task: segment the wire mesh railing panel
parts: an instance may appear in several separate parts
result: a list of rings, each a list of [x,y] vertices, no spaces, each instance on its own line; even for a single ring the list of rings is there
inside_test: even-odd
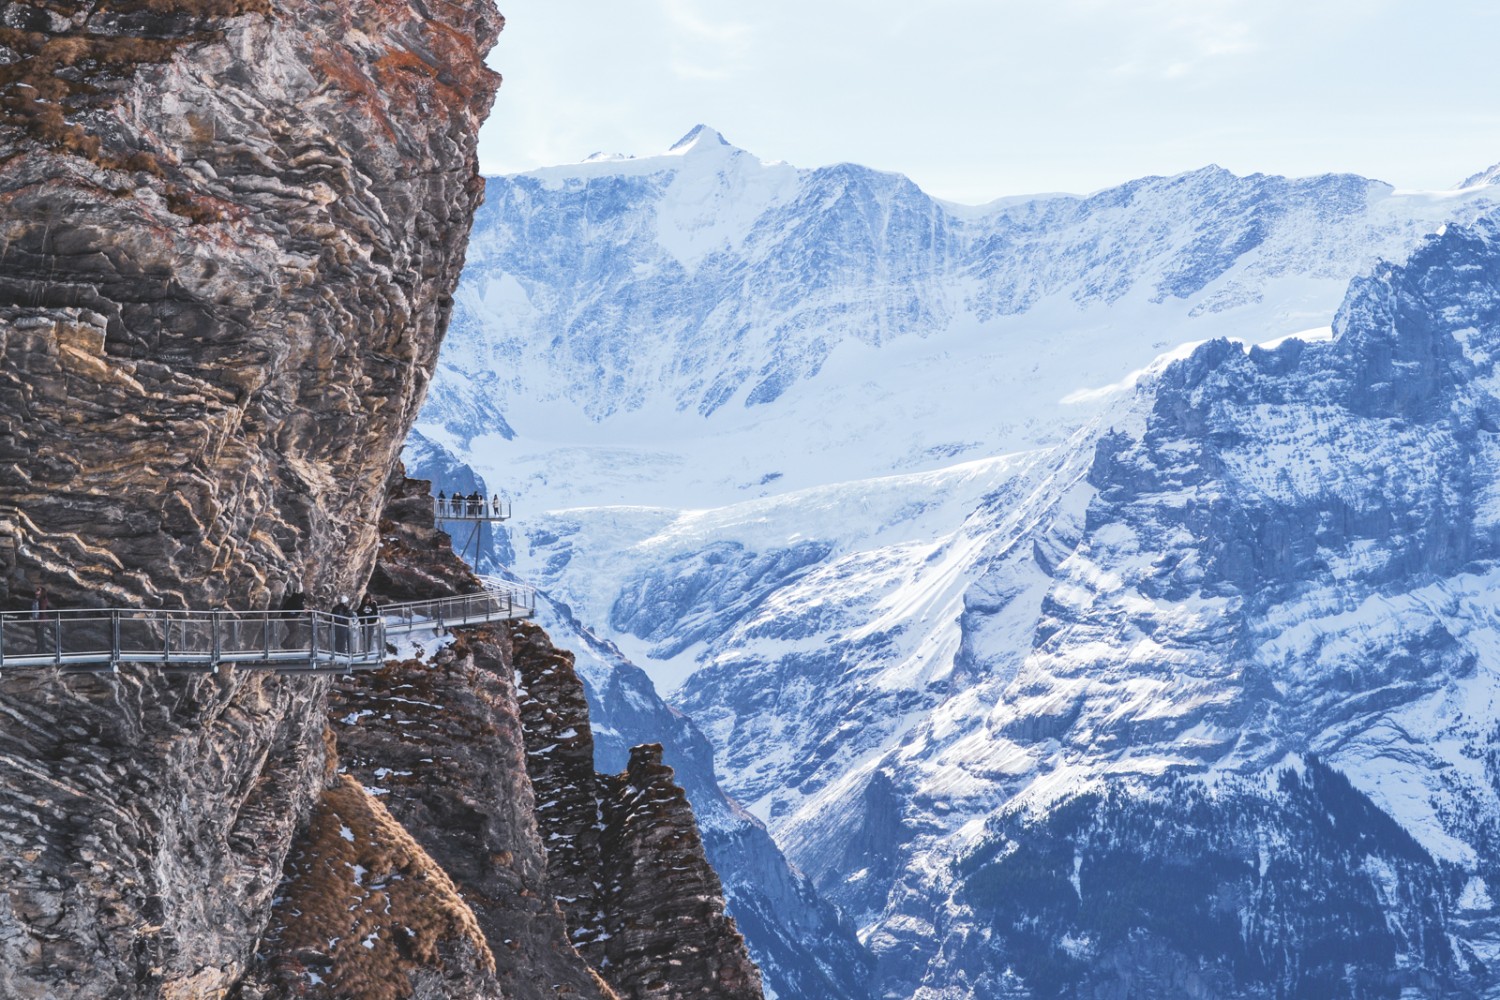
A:
[[[59,617],[47,625],[57,630],[55,645],[56,656],[63,659],[84,659],[101,656],[108,658],[113,646],[111,616],[107,614],[99,616],[86,616],[72,615]]]
[[[227,611],[74,610],[0,613],[0,668],[75,665],[155,664],[193,669],[216,669],[220,663],[275,669],[330,670],[375,669],[384,661],[387,635],[529,616],[536,611],[535,591],[526,586],[506,583],[472,594],[387,606],[374,615],[344,617],[321,611]]]
[[[388,631],[395,633],[508,619],[528,616],[535,613],[535,593],[531,588],[520,585],[507,584],[491,587],[480,593],[389,606],[381,610],[386,617]]]

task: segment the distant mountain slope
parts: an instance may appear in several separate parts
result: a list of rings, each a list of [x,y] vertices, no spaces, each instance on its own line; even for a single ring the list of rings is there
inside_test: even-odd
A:
[[[1482,538],[1488,538],[1488,314],[1481,305],[1491,224],[1451,229],[1406,269],[1376,263],[1405,258],[1447,220],[1480,221],[1496,205],[1493,187],[1417,196],[1357,178],[1239,178],[1216,169],[1142,180],[1084,198],[1050,196],[970,209],[932,201],[903,179],[847,165],[813,171],[764,164],[701,130],[669,157],[602,161],[494,180],[423,429],[517,499],[516,568],[665,685],[713,743],[724,786],[764,820],[790,857],[858,922],[886,995],[950,999],[1016,995],[1396,996],[1403,987],[1456,996],[1484,990],[1497,955],[1487,862],[1493,818],[1484,711],[1445,727],[1489,682]],[[1308,863],[1338,870],[1305,900],[1292,872]],[[1302,960],[1340,927],[1361,945]]]
[[[1140,996],[1491,996],[1500,978],[1494,897],[1500,816],[1497,577],[1500,519],[1494,490],[1500,459],[1500,222],[1488,220],[1435,237],[1403,267],[1386,265],[1352,285],[1331,342],[1258,351],[1215,341],[1167,370],[1142,402],[1141,421],[1099,440],[1083,492],[1089,500],[1038,608],[1019,672],[985,679],[953,699],[863,775],[783,830],[783,838],[834,895],[883,907],[867,929],[889,977],[915,996],[985,996],[1011,978],[1037,996],[1124,990]],[[886,874],[851,872],[833,833],[874,819],[900,861],[880,892],[862,884]],[[878,793],[886,808],[851,821],[847,808]]]

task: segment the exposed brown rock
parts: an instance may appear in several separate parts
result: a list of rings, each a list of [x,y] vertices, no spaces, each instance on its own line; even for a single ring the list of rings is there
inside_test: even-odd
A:
[[[683,790],[675,782],[671,768],[662,763],[662,748],[658,743],[633,747],[627,771],[609,779],[603,804],[604,904],[608,934],[603,974],[625,1000],[686,1000],[710,996],[724,1000],[760,1000],[763,995],[760,973],[751,960],[732,918],[726,916],[721,882],[706,860],[697,826]]]
[[[724,908],[719,881],[705,860],[690,806],[655,750],[640,747],[627,774],[605,780],[595,773],[587,702],[570,653],[556,649],[541,628],[521,621],[461,632],[454,644],[424,661],[393,662],[380,672],[337,685],[329,705],[343,768],[375,796],[451,877],[489,942],[506,997],[673,998],[748,1000],[761,998],[760,977]],[[427,484],[393,477],[383,521],[379,598],[427,596],[398,588],[461,583],[463,566],[434,527]]]
[[[341,765],[371,792],[454,880],[492,948],[504,996],[521,1000],[550,1000],[557,997],[605,999],[614,995],[600,988],[589,968],[569,944],[563,916],[547,887],[544,842],[538,831],[532,787],[527,775],[521,723],[503,637],[486,635],[486,630],[466,630],[461,640],[425,661],[394,662],[378,673],[339,683],[330,700],[330,717],[340,745]]]
[[[385,480],[430,377],[480,190],[473,141],[498,83],[482,61],[501,24],[488,1],[430,4],[399,0],[14,0],[0,5],[0,514],[0,604],[34,581],[48,585],[56,605],[260,607],[279,600],[285,580],[300,581],[320,604],[363,583],[374,561]],[[289,842],[321,792],[324,682],[243,672],[181,679],[137,668],[114,679],[7,674],[0,685],[0,997],[217,997],[239,980],[263,925]]]
[[[184,4],[115,0],[57,4],[38,1],[5,6],[18,58],[0,74],[0,99],[29,108],[0,129],[0,343],[6,356],[0,383],[0,506],[17,541],[16,567],[0,587],[40,579],[62,603],[108,600],[175,606],[262,606],[293,579],[324,601],[365,581],[373,562],[385,480],[425,389],[448,314],[480,185],[473,140],[497,82],[482,61],[500,23],[487,2],[432,7],[398,0],[353,4],[307,0],[218,0]],[[55,114],[91,140],[81,151],[42,123]]]
[[[259,675],[168,679],[124,672],[118,679],[14,675],[4,681],[0,735],[0,997],[51,998],[213,996],[239,978],[265,920],[297,819],[306,815],[323,787],[323,719],[305,711],[320,682]]]
[[[483,585],[465,563],[454,554],[450,535],[435,526],[430,481],[407,479],[399,461],[388,479],[385,506],[381,514],[379,555],[367,589],[380,603],[424,600],[476,591]]]
[[[554,647],[544,631],[528,621],[511,622],[510,633],[527,754],[526,763],[537,800],[536,819],[548,842],[547,881],[565,913],[573,942],[594,967],[603,967],[606,918],[603,906],[604,863],[600,847],[600,818],[601,782],[595,770],[594,743],[583,686],[574,669],[573,655]]]
[[[407,1000],[415,995],[500,1000],[504,995],[494,977],[496,962],[474,916],[447,875],[380,803],[346,774],[322,795],[307,830],[287,860],[285,882],[263,945],[266,967],[241,987],[240,997],[357,997],[361,1000]]]

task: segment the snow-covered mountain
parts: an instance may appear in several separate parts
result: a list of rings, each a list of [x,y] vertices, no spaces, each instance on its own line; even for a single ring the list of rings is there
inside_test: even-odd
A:
[[[859,924],[885,996],[1294,996],[1481,995],[1495,988],[1499,766],[1490,747],[1500,727],[1487,692],[1500,665],[1490,578],[1493,395],[1496,188],[1478,179],[1453,193],[1405,194],[1362,178],[1239,178],[1218,169],[1140,181],[1086,197],[1048,196],[970,208],[935,202],[902,178],[847,165],[810,171],[762,162],[699,128],[664,157],[601,160],[492,181],[421,430],[516,500],[515,571],[538,582],[579,627],[648,669],[711,740],[724,786],[768,825],[782,849]],[[1458,222],[1401,268],[1430,231]]]
[[[848,164],[808,170],[763,162],[701,126],[663,157],[600,160],[489,180],[444,353],[421,420],[424,435],[476,461],[534,510],[596,505],[719,506],[759,493],[764,479],[776,492],[946,465],[1061,441],[1094,412],[1099,391],[1182,343],[1228,333],[1255,342],[1327,326],[1349,279],[1381,258],[1400,259],[1422,234],[1500,198],[1494,188],[1419,196],[1357,177],[1236,177],[1218,168],[1133,182],[1086,197],[1045,196],[973,208],[937,202],[903,177]]]

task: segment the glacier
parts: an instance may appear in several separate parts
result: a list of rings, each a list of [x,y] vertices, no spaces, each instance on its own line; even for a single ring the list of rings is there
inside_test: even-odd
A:
[[[510,571],[541,586],[559,641],[578,649],[600,718],[620,717],[620,737],[675,726],[700,799],[720,802],[708,823],[769,845],[715,863],[745,891],[770,869],[805,909],[746,901],[767,920],[747,937],[839,940],[844,996],[866,974],[820,895],[843,908],[873,964],[872,995],[899,997],[1499,995],[1495,852],[1499,824],[1493,542],[1500,501],[1494,482],[1496,191],[1483,172],[1451,192],[1407,193],[1358,177],[1238,177],[1216,168],[1099,191],[959,206],[931,199],[904,178],[847,164],[810,171],[762,161],[700,126],[663,157],[604,159],[490,180],[440,367],[418,426],[427,464],[469,467],[517,505],[503,542]],[[783,979],[782,996],[833,995]],[[791,950],[777,959],[787,971],[814,961]],[[778,912],[805,930],[775,934]]]

